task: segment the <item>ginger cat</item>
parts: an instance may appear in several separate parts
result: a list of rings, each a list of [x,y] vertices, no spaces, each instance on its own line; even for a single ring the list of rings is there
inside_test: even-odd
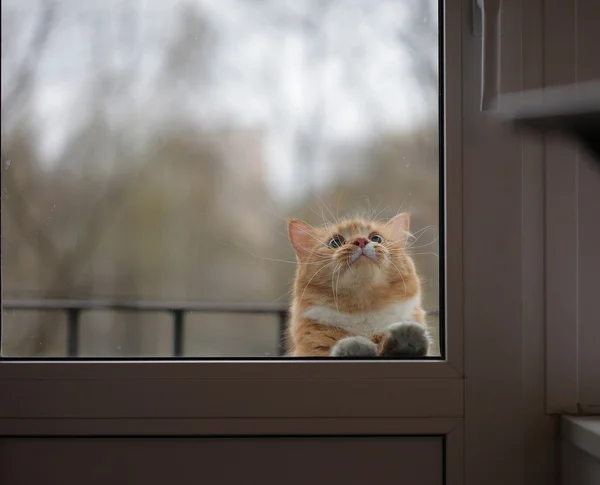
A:
[[[420,281],[414,263],[405,251],[408,236],[409,213],[402,213],[387,222],[362,219],[350,219],[316,228],[296,219],[288,219],[288,233],[298,261],[289,329],[288,355],[297,357],[312,356],[357,357],[415,357],[427,355],[431,339],[424,325],[425,313],[421,307]]]

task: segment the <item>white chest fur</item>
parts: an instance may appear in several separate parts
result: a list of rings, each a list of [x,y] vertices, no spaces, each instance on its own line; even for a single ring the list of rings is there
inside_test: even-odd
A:
[[[373,312],[357,313],[352,314],[339,312],[334,308],[326,306],[316,306],[311,308],[305,312],[304,316],[321,324],[341,328],[356,335],[370,335],[384,332],[391,324],[408,320],[414,320],[414,310],[420,303],[418,298],[413,298],[402,302],[391,304],[385,308]]]

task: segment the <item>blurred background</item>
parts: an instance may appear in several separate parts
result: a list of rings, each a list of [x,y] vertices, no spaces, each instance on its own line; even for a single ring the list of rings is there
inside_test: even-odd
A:
[[[3,330],[3,356],[114,356],[267,357],[279,355],[280,309],[287,306],[295,267],[294,256],[286,236],[285,217],[293,216],[314,224],[357,211],[388,218],[405,209],[413,212],[411,251],[423,276],[424,302],[432,332],[437,339],[439,292],[439,236],[438,5],[432,0],[59,0],[2,0],[1,118]],[[253,311],[263,308],[265,312],[246,314],[227,310],[232,303]],[[130,305],[127,312],[110,309],[116,304]]]

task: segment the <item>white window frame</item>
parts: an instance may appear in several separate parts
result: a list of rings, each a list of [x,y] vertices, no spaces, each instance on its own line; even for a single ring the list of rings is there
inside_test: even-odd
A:
[[[0,435],[236,435],[323,434],[444,435],[447,485],[544,483],[552,471],[552,420],[543,414],[544,390],[544,294],[543,265],[544,225],[543,148],[537,140],[522,140],[479,111],[481,41],[471,31],[473,0],[446,0],[444,29],[446,188],[446,360],[390,362],[267,361],[177,362],[0,362],[0,392],[9,398],[0,399]],[[501,16],[501,86],[503,92],[539,87],[542,81],[543,0],[503,0]]]

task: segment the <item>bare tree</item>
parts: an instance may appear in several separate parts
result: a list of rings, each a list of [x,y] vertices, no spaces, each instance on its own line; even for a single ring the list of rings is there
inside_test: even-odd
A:
[[[28,99],[37,66],[42,56],[54,26],[57,8],[54,1],[43,2],[36,27],[29,43],[21,60],[12,60],[13,65],[16,66],[9,78],[3,80],[3,97],[1,106],[3,134],[6,128],[5,122],[14,120],[16,114],[15,111]],[[11,49],[4,46],[2,56],[4,61],[6,57],[11,55]],[[3,35],[3,45],[7,36]]]
[[[137,167],[137,169],[120,169],[105,181],[105,188],[94,201],[86,198],[80,202],[80,210],[88,216],[75,226],[78,236],[78,243],[67,249],[60,242],[64,237],[63,232],[53,233],[51,228],[37,220],[30,208],[35,201],[29,199],[36,192],[26,187],[34,181],[25,177],[23,189],[13,176],[14,170],[6,173],[4,177],[5,188],[10,198],[10,203],[4,204],[16,230],[20,231],[22,239],[34,244],[39,252],[47,278],[42,298],[54,297],[58,288],[68,291],[77,282],[81,267],[93,253],[111,220],[117,212],[141,170],[147,170],[151,167]],[[54,2],[44,2],[40,20],[24,57],[13,71],[12,79],[2,101],[2,119],[10,121],[16,117],[16,109],[29,99],[37,65],[43,57],[44,48],[52,32],[57,11]],[[106,105],[121,87],[130,89],[138,68],[135,62],[130,62],[126,70],[118,80],[104,67],[108,58],[105,39],[99,38],[101,32],[107,29],[96,21],[97,30],[93,30],[97,70],[95,89],[95,102],[92,107],[101,118]],[[71,159],[71,163],[84,163],[86,156],[97,151],[98,146],[113,146],[113,155],[124,161],[126,151],[121,137],[107,131],[107,123],[96,124],[92,118],[89,126],[85,127],[71,146],[82,158]],[[35,341],[40,343],[36,350],[41,353],[49,346],[54,346],[58,323],[54,315],[41,315]],[[128,22],[122,22],[121,27],[128,30],[134,27]],[[15,154],[17,163],[22,164],[28,161]],[[5,144],[5,152],[10,156],[10,144]],[[105,140],[98,145],[98,135]],[[97,132],[104,125],[104,133]],[[29,161],[34,164],[39,163],[36,159]],[[70,158],[68,153],[62,157]],[[30,137],[25,143],[32,142]]]

